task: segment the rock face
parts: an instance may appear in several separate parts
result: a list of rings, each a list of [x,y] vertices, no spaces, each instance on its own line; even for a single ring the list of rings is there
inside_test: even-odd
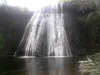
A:
[[[91,47],[92,48],[97,50],[100,49],[100,10],[97,10],[97,11],[90,13],[87,18],[87,23],[90,27],[90,35],[91,43],[90,41]]]
[[[1,43],[3,39],[4,40],[3,44],[2,42],[3,48],[0,48],[0,55],[8,55],[6,54],[12,55],[16,49],[19,43],[24,31],[24,29],[26,25],[32,14],[33,13],[26,10],[22,11],[18,8],[11,7],[1,6],[0,7],[0,36],[4,38],[2,39],[0,38]]]

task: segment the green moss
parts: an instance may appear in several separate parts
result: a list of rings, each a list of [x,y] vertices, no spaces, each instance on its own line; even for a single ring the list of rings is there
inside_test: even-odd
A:
[[[99,31],[97,29],[100,25],[100,16],[99,11],[95,11],[97,12],[94,12],[88,15],[87,22],[90,26],[91,30],[90,28],[91,32],[91,34],[92,40],[96,40],[96,35],[98,34],[95,34]]]
[[[3,36],[3,35],[0,34],[0,49],[3,49],[4,48],[5,40]]]
[[[98,48],[97,45],[100,44],[99,42],[100,38],[100,10],[96,10],[95,12],[91,12],[88,16],[86,22],[89,28],[89,32],[88,36],[89,34],[89,39],[90,43],[89,44],[91,47],[91,49],[96,49]],[[94,51],[95,51],[96,50],[94,50]]]

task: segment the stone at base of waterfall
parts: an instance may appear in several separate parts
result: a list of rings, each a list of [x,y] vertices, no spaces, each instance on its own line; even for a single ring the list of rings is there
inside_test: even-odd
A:
[[[82,75],[96,75],[97,69],[95,65],[91,59],[88,59],[84,61],[79,61],[79,65],[80,63],[79,68],[80,72],[82,72]]]

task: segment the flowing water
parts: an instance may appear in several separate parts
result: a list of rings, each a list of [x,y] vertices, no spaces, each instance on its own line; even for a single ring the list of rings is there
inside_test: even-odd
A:
[[[54,5],[50,5],[38,11],[36,11],[34,12],[32,17],[30,21],[29,22],[26,27],[25,32],[19,46],[17,51],[16,51],[15,55],[26,56],[69,56],[67,57],[72,56],[71,49],[70,47],[68,35],[64,27],[65,27],[64,24],[65,26],[64,22],[65,24],[64,20],[65,22],[64,18],[65,14],[63,7],[64,9],[64,4],[62,3],[58,3]]]

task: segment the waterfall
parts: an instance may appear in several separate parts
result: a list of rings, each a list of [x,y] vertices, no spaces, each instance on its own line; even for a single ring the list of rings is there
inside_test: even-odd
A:
[[[28,24],[27,25],[21,41],[16,52],[15,51],[15,56],[69,56],[67,57],[72,56],[71,50],[68,38],[68,35],[64,27],[65,23],[64,16],[63,3],[59,3],[53,6],[49,6],[44,8],[39,11],[34,12],[32,17]]]

